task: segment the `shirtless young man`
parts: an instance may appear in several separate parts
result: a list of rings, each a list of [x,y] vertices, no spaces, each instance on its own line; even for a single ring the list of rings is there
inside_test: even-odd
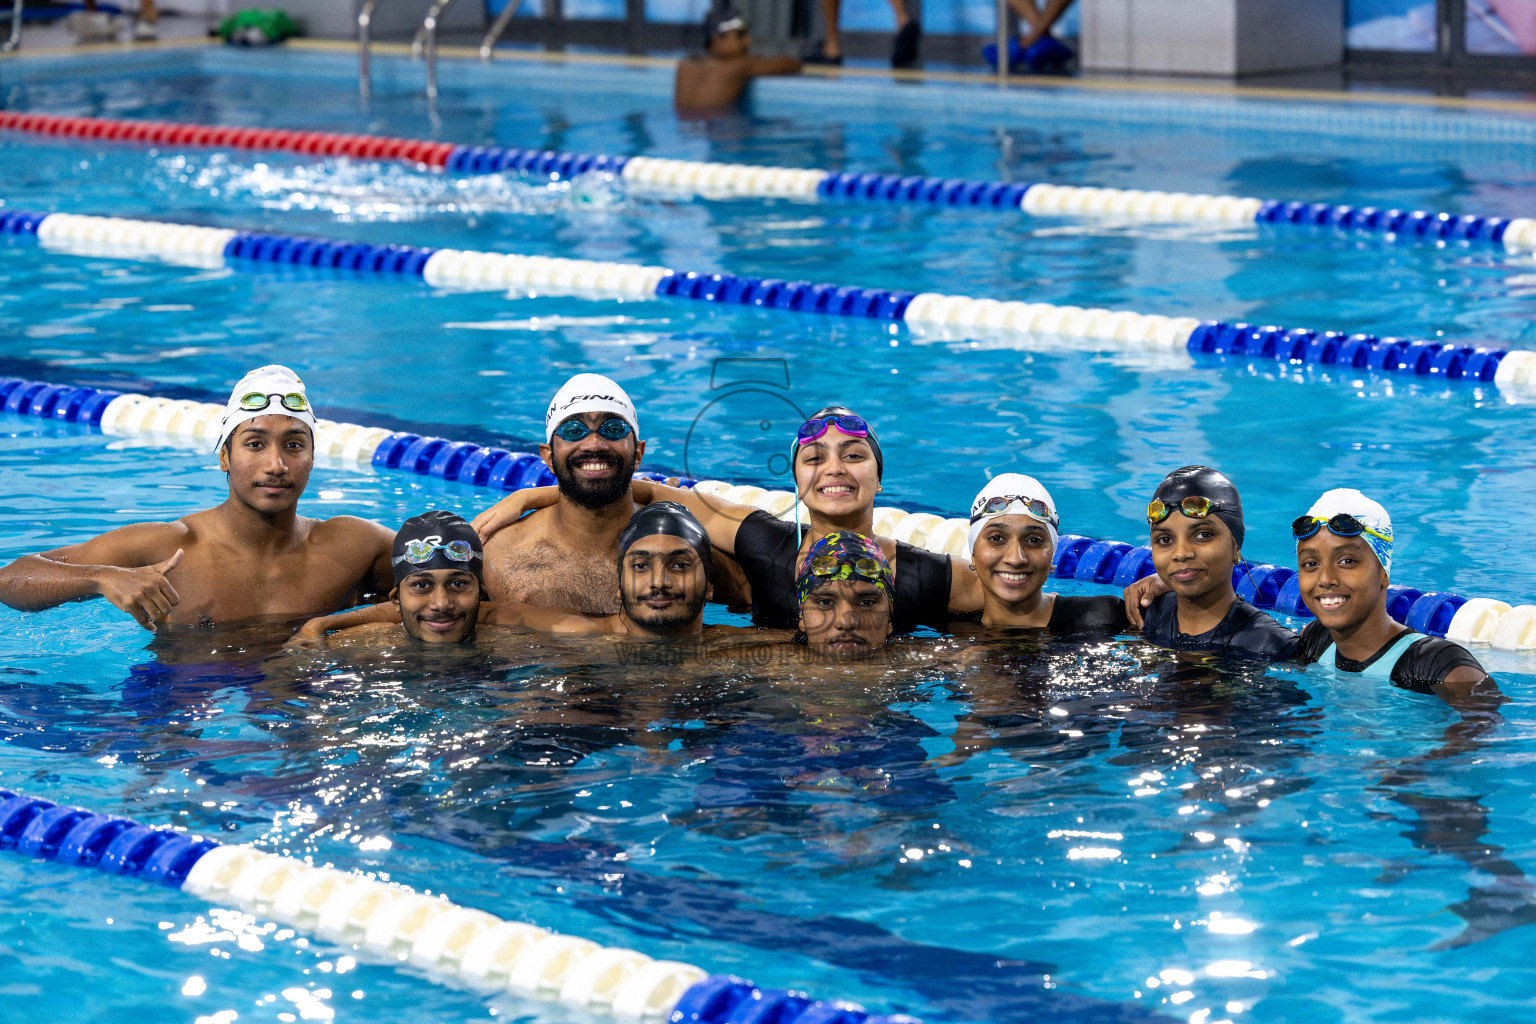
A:
[[[69,601],[102,596],[151,631],[162,625],[207,625],[262,616],[309,616],[338,609],[366,594],[386,592],[390,581],[390,530],[350,515],[321,521],[299,516],[295,510],[313,468],[315,417],[300,379],[285,366],[268,366],[249,372],[231,391],[218,444],[220,468],[228,474],[229,496],[220,506],[172,521],[129,525],[85,542],[21,557],[0,571],[0,602],[21,611],[43,610]]]
[[[455,643],[473,641],[476,625],[520,626],[552,633],[603,633],[642,638],[704,639],[709,632],[736,631],[732,626],[704,627],[701,613],[711,594],[709,575],[713,554],[703,527],[686,509],[669,502],[656,502],[637,511],[617,539],[619,613],[595,616],[570,610],[487,599],[481,583],[483,548],[472,528],[452,512],[432,511],[405,521],[396,537],[393,558],[396,586],[390,601],[309,621],[294,638],[298,643],[317,641],[333,630],[342,642],[358,637],[400,642]]]

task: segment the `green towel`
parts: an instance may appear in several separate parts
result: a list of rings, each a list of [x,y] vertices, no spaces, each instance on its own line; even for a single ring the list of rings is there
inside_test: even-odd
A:
[[[224,20],[217,28],[216,34],[225,38],[229,42],[241,45],[268,45],[298,34],[298,28],[283,9],[244,9]]]

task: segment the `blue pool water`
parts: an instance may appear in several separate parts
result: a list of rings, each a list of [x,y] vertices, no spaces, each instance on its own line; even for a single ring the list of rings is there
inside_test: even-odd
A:
[[[1508,702],[1481,733],[1436,698],[1371,688],[1322,668],[1246,673],[1175,667],[1141,646],[905,644],[873,675],[828,678],[793,664],[655,666],[617,660],[611,646],[523,637],[441,660],[365,651],[277,656],[265,626],[152,643],[100,601],[28,616],[0,610],[0,785],[379,873],[515,919],[944,1023],[1036,1020],[1517,1021],[1536,994],[1526,955],[1536,898],[1523,872],[1536,862],[1529,765],[1536,754],[1530,659],[1489,655]],[[1525,603],[1536,567],[1519,526],[1536,496],[1532,414],[1488,387],[1254,366],[1018,350],[988,339],[919,337],[886,324],[679,303],[517,299],[291,270],[212,271],[66,255],[0,243],[0,374],[216,399],[246,367],[277,360],[301,369],[323,414],[365,422],[428,424],[444,436],[529,443],[553,388],[578,368],[612,373],[637,397],[654,466],[768,486],[790,415],[750,444],[761,409],[711,403],[719,358],[783,359],[791,407],[850,401],[882,431],[889,504],[957,514],[988,473],[1022,469],[1050,484],[1071,532],[1135,541],[1148,492],[1167,469],[1198,460],[1222,466],[1245,489],[1252,560],[1288,561],[1286,523],[1326,486],[1359,485],[1398,513],[1396,581]],[[950,211],[662,200],[600,180],[451,179],[393,166],[0,137],[6,207],[139,216],[372,240],[597,258],[754,274],[1529,346],[1533,260],[1489,248],[1410,246],[1275,228],[1205,233]],[[888,87],[771,82],[740,121],[677,125],[660,71],[450,66],[436,123],[415,96],[415,71],[383,60],[374,108],[358,110],[346,60],[318,54],[235,55],[209,50],[178,71],[162,54],[89,66],[39,59],[0,63],[6,106],[37,111],[375,132],[467,142],[940,175],[1206,191],[1526,215],[1536,165],[1523,123],[1472,114],[1301,105],[1032,91],[1006,109],[986,92]],[[575,1019],[565,1010],[453,992],[179,895],[2,857],[4,997],[18,1020],[93,1021],[130,1011],[148,1021]],[[0,416],[0,558],[215,504],[225,493],[212,457]],[[357,514],[393,524],[427,506],[478,511],[486,494],[420,478],[320,469],[305,502],[310,515]],[[719,436],[686,443],[697,417]]]

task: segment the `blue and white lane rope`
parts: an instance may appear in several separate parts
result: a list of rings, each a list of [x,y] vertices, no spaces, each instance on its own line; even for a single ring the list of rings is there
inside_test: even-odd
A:
[[[0,790],[0,847],[29,857],[167,885],[214,904],[237,908],[340,945],[353,945],[390,964],[406,963],[434,981],[551,1002],[622,1021],[666,1020],[671,1024],[921,1024],[904,1015],[872,1015],[854,1003],[815,1001],[802,992],[760,989],[737,976],[710,975],[698,967],[510,921],[397,885],[241,845],[228,844]]]
[[[0,234],[36,237],[42,245],[68,252],[131,259],[149,258],[214,268],[249,261],[418,277],[435,287],[569,295],[602,299],[639,300],[661,297],[898,322],[918,333],[964,331],[1043,340],[1044,347],[1249,356],[1435,379],[1492,383],[1512,402],[1536,401],[1536,352],[1346,333],[1197,320],[1193,318],[906,291],[678,271],[660,267],[537,256],[334,241],[315,238],[106,217],[0,211]]]
[[[316,464],[401,471],[501,492],[556,482],[537,454],[320,419],[315,430]],[[0,411],[75,424],[111,435],[141,437],[171,446],[210,450],[217,440],[223,405],[0,377]],[[1536,605],[1513,606],[1507,602],[1394,585],[1388,589],[1391,616],[1422,632],[1509,651],[1536,650]],[[1151,547],[1066,534],[1059,539],[1052,568],[1054,577],[1124,587],[1153,572]],[[933,551],[967,559],[968,519],[876,506],[873,526],[875,533]],[[1259,563],[1235,568],[1232,580],[1239,595],[1257,607],[1309,618],[1293,568]],[[640,472],[639,478],[685,487],[738,504],[754,506],[781,518],[791,515],[794,495],[789,491]]]

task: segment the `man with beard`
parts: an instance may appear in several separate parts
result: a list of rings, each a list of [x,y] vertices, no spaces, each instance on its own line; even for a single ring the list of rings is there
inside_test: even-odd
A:
[[[517,604],[571,609],[583,615],[608,616],[618,612],[615,566],[618,538],[637,508],[630,491],[632,477],[645,451],[634,406],[624,389],[606,376],[583,372],[572,377],[559,390],[547,409],[544,443],[538,453],[557,478],[559,498],[555,505],[533,512],[491,538],[485,548],[485,580],[487,589],[501,600]]]
[[[329,632],[341,629],[344,639],[367,633],[402,641],[408,638],[430,642],[463,642],[473,639],[475,625],[520,626],[552,633],[604,633],[646,638],[704,638],[702,611],[711,594],[712,549],[702,526],[684,507],[671,502],[657,502],[638,510],[617,537],[619,613],[595,616],[570,609],[540,607],[514,601],[488,601],[479,585],[480,540],[456,514],[433,511],[406,521],[395,542],[397,588],[390,602],[312,620],[294,638],[301,642],[319,640]],[[735,632],[735,628],[720,626],[710,630]]]

